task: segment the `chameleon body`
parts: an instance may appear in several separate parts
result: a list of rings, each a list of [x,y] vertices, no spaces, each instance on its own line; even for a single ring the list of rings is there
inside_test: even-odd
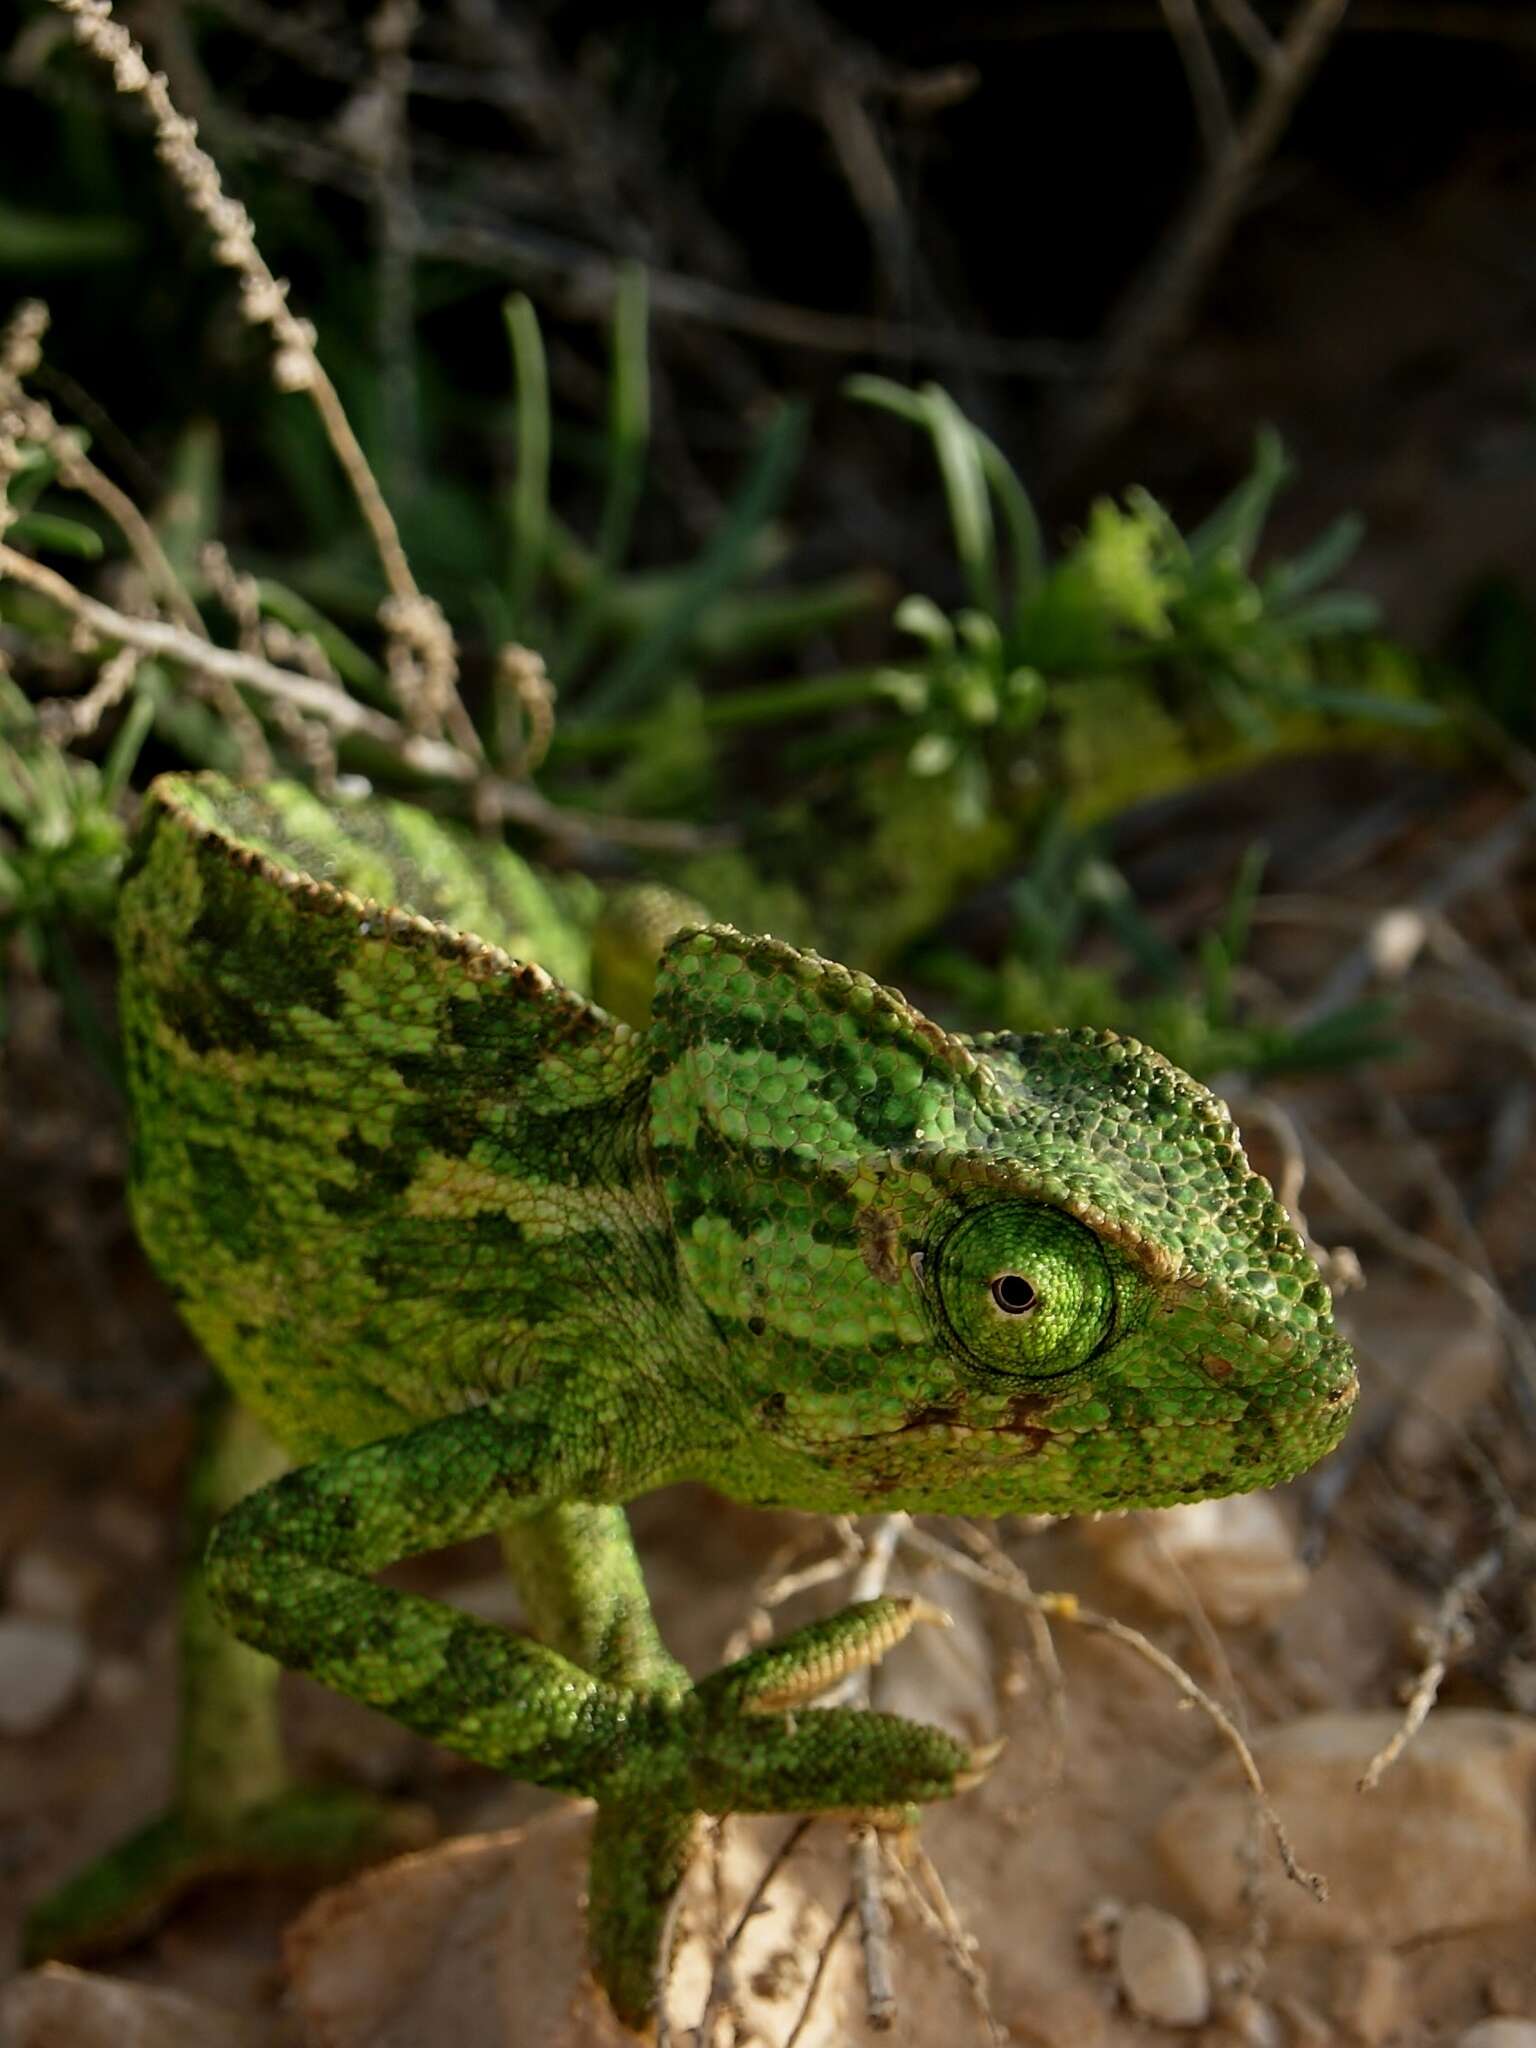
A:
[[[646,1028],[621,1023],[586,998],[586,946],[546,886],[506,849],[472,846],[408,807],[372,803],[337,812],[292,785],[249,790],[199,776],[157,783],[120,915],[124,1029],[135,1121],[134,1206],[141,1235],[213,1361],[299,1467],[248,1495],[215,1528],[206,1565],[212,1609],[244,1641],[495,1767],[599,1800],[591,1900],[595,1960],[620,2012],[638,2022],[650,2000],[658,1928],[698,1810],[897,1809],[956,1790],[976,1761],[941,1733],[879,1714],[789,1709],[894,1643],[914,1619],[910,1602],[868,1602],[692,1685],[657,1640],[618,1503],[663,1482],[695,1478],[743,1501],[829,1511],[1062,1512],[1169,1504],[1273,1484],[1307,1467],[1341,1436],[1355,1377],[1318,1271],[1212,1095],[1148,1049],[1104,1034],[960,1039],[865,977],[776,941],[714,927],[679,932],[662,954]],[[383,1564],[489,1529],[502,1530],[540,1641],[373,1582]]]

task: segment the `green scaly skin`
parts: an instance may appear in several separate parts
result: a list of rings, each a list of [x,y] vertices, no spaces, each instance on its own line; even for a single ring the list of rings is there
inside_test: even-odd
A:
[[[200,776],[157,783],[120,915],[124,1026],[136,1120],[135,1215],[148,1250],[239,1399],[300,1464],[225,1515],[206,1556],[212,1608],[244,1642],[491,1766],[599,1801],[591,1890],[593,1957],[619,2012],[638,2025],[651,2003],[658,1931],[700,1811],[900,1810],[954,1792],[977,1761],[940,1732],[876,1713],[788,1709],[886,1651],[919,1618],[908,1601],[868,1602],[693,1685],[659,1644],[619,1503],[670,1480],[697,1479],[741,1500],[828,1511],[1061,1512],[1162,1505],[1270,1485],[1301,1471],[1339,1441],[1354,1395],[1354,1370],[1320,1276],[1214,1097],[1142,1045],[1086,1032],[963,1041],[864,977],[773,940],[713,927],[678,934],[662,954],[650,1027],[637,1031],[583,999],[588,949],[535,876],[507,850],[469,844],[406,806],[329,809],[291,785],[252,791]],[[493,1529],[500,1529],[540,1638],[523,1639],[369,1576],[399,1558]]]

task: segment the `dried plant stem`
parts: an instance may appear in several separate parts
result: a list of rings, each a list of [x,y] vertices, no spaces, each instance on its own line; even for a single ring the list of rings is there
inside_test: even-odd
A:
[[[854,1822],[849,1829],[851,1891],[860,1929],[865,1979],[866,2013],[871,2029],[887,2032],[895,2023],[898,2012],[891,1946],[891,1919],[884,1897],[876,1829],[868,1822]],[[899,1539],[910,1518],[904,1513],[879,1517],[865,1539],[865,1554],[850,1587],[850,1600],[855,1603],[876,1599],[884,1593]],[[836,1696],[847,1704],[869,1706],[872,1697],[874,1672],[869,1667],[851,1675]]]
[[[814,1823],[814,1816],[801,1816],[791,1827],[767,1861],[729,1933],[720,1944],[714,1962],[706,2004],[695,2033],[695,2040],[704,2048],[712,2041],[715,2022],[721,2013],[731,2010],[734,1991],[733,1966],[736,1951],[751,1922],[764,1910],[768,1888],[792,1856]]]
[[[1228,145],[1213,156],[1196,192],[1165,238],[1149,266],[1113,315],[1097,362],[1092,390],[1065,417],[1062,436],[1067,460],[1074,460],[1118,430],[1132,413],[1152,369],[1178,335],[1227,244],[1258,177],[1283,132],[1300,97],[1346,13],[1350,0],[1300,0],[1282,36],[1271,44],[1260,69],[1259,84]]]
[[[174,662],[196,673],[218,678],[284,702],[319,719],[338,737],[357,735],[378,743],[403,767],[430,778],[476,789],[487,815],[498,822],[514,822],[565,841],[605,841],[689,852],[722,843],[721,836],[669,821],[615,818],[556,806],[525,785],[482,775],[479,763],[448,741],[412,731],[398,720],[362,704],[328,680],[278,667],[263,656],[211,644],[164,620],[133,618],[81,593],[61,575],[0,542],[0,577],[10,577],[54,602],[98,636]]]
[[[1362,1793],[1372,1791],[1418,1733],[1430,1713],[1452,1658],[1465,1647],[1467,1636],[1467,1611],[1475,1597],[1500,1568],[1504,1554],[1503,1539],[1493,1544],[1455,1576],[1442,1597],[1426,1633],[1426,1658],[1408,1699],[1402,1721],[1392,1737],[1371,1760],[1357,1786]]]
[[[53,459],[60,484],[90,499],[119,530],[154,595],[186,630],[206,638],[206,626],[152,527],[128,495],[96,466],[81,446],[79,436],[59,423],[47,401],[23,389],[23,381],[40,366],[40,347],[48,325],[48,310],[40,301],[25,301],[14,313],[0,342],[0,407],[13,414],[17,437],[41,447]]]
[[[1231,114],[1217,61],[1196,0],[1160,0],[1162,11],[1184,67],[1207,159],[1213,164],[1220,163],[1233,143]]]
[[[1295,1112],[1291,1115],[1305,1147],[1314,1181],[1363,1233],[1408,1263],[1439,1275],[1471,1302],[1499,1329],[1513,1370],[1511,1382],[1519,1412],[1528,1425],[1536,1428],[1536,1340],[1494,1279],[1454,1251],[1403,1226],[1368,1194]]]
[[[432,738],[447,728],[459,750],[478,761],[483,750],[457,690],[457,655],[451,630],[439,606],[419,590],[404,550],[396,523],[333,385],[317,355],[313,325],[290,310],[287,282],[276,277],[259,251],[248,211],[224,191],[217,165],[197,141],[196,125],[176,109],[164,75],[151,69],[134,37],[113,16],[110,0],[51,0],[71,20],[78,42],[111,68],[118,92],[144,98],[155,128],[157,153],[213,235],[215,260],[235,271],[241,283],[241,310],[249,323],[269,329],[275,344],[274,375],[280,389],[304,392],[313,404],[373,540],[390,595],[379,612],[390,647],[389,668],[407,723]]]
[[[810,2020],[831,1956],[853,1916],[852,1899],[845,1901],[839,1916],[822,1944],[800,2013],[790,2034],[785,2041],[784,2048],[796,2048]]]
[[[884,1896],[878,1832],[870,1822],[856,1822],[849,1831],[853,1897],[859,1921],[866,1982],[866,2017],[871,2028],[878,2032],[889,2031],[895,2024],[898,2008],[892,1969],[890,1914]]]
[[[889,1837],[882,1838],[887,1867],[895,1873],[908,1900],[966,1985],[991,2048],[1002,2048],[1009,2038],[993,2015],[986,1979],[976,1959],[973,1946],[954,1909],[935,1865],[912,1837],[901,1844]]]
[[[1327,1901],[1326,1879],[1300,1865],[1283,1824],[1268,1798],[1252,1752],[1229,1713],[1173,1658],[1129,1625],[1082,1606],[1074,1595],[1035,1592],[1000,1551],[994,1549],[983,1564],[914,1525],[904,1535],[905,1544],[981,1585],[1049,1618],[1112,1637],[1161,1671],[1185,1698],[1205,1712],[1230,1746],[1273,1839],[1287,1876],[1321,1902]]]
[[[122,647],[102,664],[97,681],[85,695],[77,699],[47,698],[38,703],[37,712],[40,726],[45,735],[59,745],[67,745],[94,733],[107,711],[115,707],[133,688],[143,657],[136,648]]]

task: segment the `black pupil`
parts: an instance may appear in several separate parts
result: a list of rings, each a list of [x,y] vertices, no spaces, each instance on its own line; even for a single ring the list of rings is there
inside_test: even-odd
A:
[[[1025,1313],[1034,1306],[1036,1299],[1035,1290],[1023,1276],[1011,1272],[997,1276],[991,1283],[992,1296],[998,1307],[1005,1313],[1015,1315]]]

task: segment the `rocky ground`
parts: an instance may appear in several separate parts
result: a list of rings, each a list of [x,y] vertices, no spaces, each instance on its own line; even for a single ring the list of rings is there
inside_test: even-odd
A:
[[[1281,1001],[1390,985],[1406,1039],[1397,1061],[1236,1100],[1252,1149],[1299,1203],[1326,1256],[1363,1363],[1363,1405],[1342,1453],[1285,1494],[1095,1523],[1002,1527],[993,1549],[938,1521],[897,1544],[892,1568],[953,1614],[953,1631],[919,1631],[876,1679],[877,1702],[1009,1744],[986,1784],[926,1820],[921,1842],[856,1847],[829,1821],[785,1849],[788,1822],[733,1823],[706,1841],[686,1904],[668,2006],[673,2039],[787,2045],[864,2039],[870,1988],[860,1922],[884,1895],[892,1922],[872,1961],[892,1974],[896,2039],[1104,2048],[1176,2033],[1211,2044],[1448,2043],[1505,2048],[1536,2041],[1536,1619],[1530,1600],[1532,1433],[1524,1395],[1532,1174],[1527,839],[1522,801],[1484,782],[1381,762],[1350,770],[1351,804],[1305,767],[1187,805],[1177,828],[1196,877],[1267,806],[1281,850],[1255,967]],[[153,1810],[166,1791],[173,1738],[176,1497],[193,1430],[199,1365],[133,1246],[119,1200],[124,1146],[109,1095],[65,1036],[51,996],[22,984],[0,1151],[0,1369],[10,1390],[0,1414],[0,1929],[10,1957],[20,1907]],[[302,1767],[429,1803],[443,1844],[311,1899],[293,1887],[232,1881],[189,1900],[159,1934],[94,1973],[17,1974],[0,1991],[5,2048],[259,2044],[261,2048],[469,2048],[618,2039],[581,1966],[582,1811],[453,1760],[378,1718],[294,1680],[285,1705]],[[838,1553],[836,1530],[677,1489],[637,1505],[640,1541],[667,1637],[695,1669],[711,1667],[747,1626],[782,1625],[848,1596],[848,1569],[779,1603],[785,1574]],[[488,1542],[409,1567],[413,1581],[515,1624],[517,1611]],[[1288,1877],[1229,1741],[1205,1701],[1244,1731],[1300,1872],[1323,1874],[1328,1903]],[[1358,1780],[1434,1695],[1426,1720],[1370,1791]],[[1015,1568],[1056,1601],[1050,1623],[1024,1603]],[[763,1907],[735,1925],[766,1870]]]

